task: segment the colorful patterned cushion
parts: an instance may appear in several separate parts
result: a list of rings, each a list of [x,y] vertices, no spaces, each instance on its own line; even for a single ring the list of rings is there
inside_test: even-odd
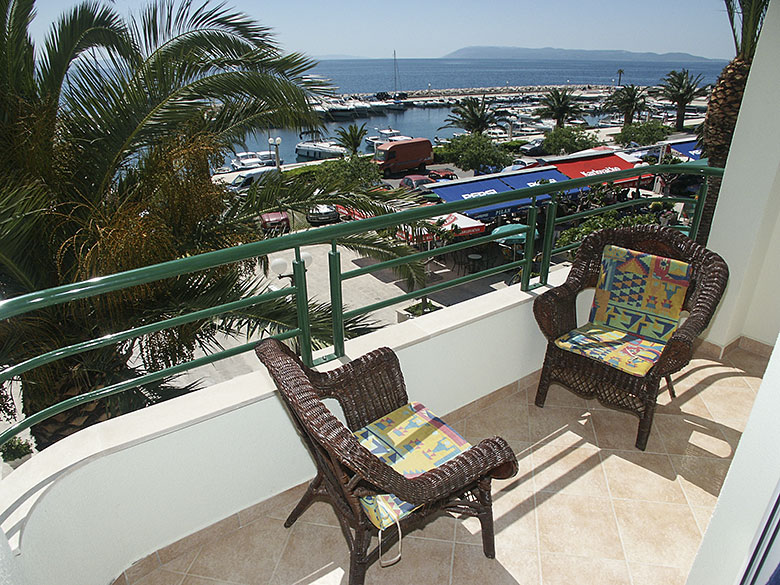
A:
[[[662,343],[668,341],[678,324],[681,309],[690,280],[690,266],[685,262],[614,246],[606,246],[603,253],[599,278],[590,316],[590,322]]]
[[[413,402],[401,407],[385,416],[354,432],[359,442],[376,456],[406,477],[413,478],[450,460],[471,447],[457,432],[419,403]],[[419,506],[408,503],[391,494],[383,494],[373,497],[361,497],[361,505],[372,523],[380,529],[385,529],[406,516]]]
[[[666,344],[648,339],[602,325],[589,323],[567,333],[555,340],[555,344],[560,348],[575,353],[600,361],[627,373],[639,377],[644,376],[652,367],[659,358]]]

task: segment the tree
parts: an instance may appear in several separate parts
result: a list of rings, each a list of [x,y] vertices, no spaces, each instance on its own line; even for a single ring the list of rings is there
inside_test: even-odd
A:
[[[563,128],[556,128],[547,134],[542,144],[542,148],[548,155],[554,155],[567,154],[596,147],[603,144],[596,136],[587,132],[581,128],[565,127]]]
[[[624,127],[632,123],[635,116],[638,116],[646,106],[645,93],[643,89],[633,84],[626,86],[620,87],[611,94],[605,102],[605,107],[616,110],[623,114],[624,118]]]
[[[615,142],[623,146],[628,146],[632,143],[640,145],[649,145],[654,144],[664,139],[671,133],[671,129],[657,121],[653,120],[645,123],[636,123],[625,126],[620,131],[614,138]]]
[[[622,85],[622,77],[624,74],[625,73],[623,69],[621,68],[620,67],[617,71],[618,77],[618,81],[617,85],[620,86]]]
[[[553,118],[556,122],[556,127],[560,128],[564,127],[566,119],[578,115],[582,112],[582,108],[576,102],[572,90],[554,88],[542,97],[541,101],[542,107],[535,111],[535,115],[544,118]]]
[[[337,136],[336,141],[338,145],[344,147],[353,156],[359,152],[367,132],[365,122],[359,127],[355,124],[350,124],[346,129],[343,127],[339,127],[336,131]]]
[[[708,157],[710,166],[725,167],[745,87],[769,0],[742,0],[738,3],[733,0],[724,0],[731,27],[736,53],[735,58],[723,69],[712,91],[700,138],[704,155]],[[702,245],[706,245],[709,235],[720,190],[721,180],[710,176],[707,180],[708,188],[696,241]]]
[[[455,164],[463,170],[472,170],[476,172],[488,172],[496,168],[500,169],[510,164],[513,157],[483,134],[470,134],[452,139],[450,143],[441,148],[437,149],[441,161]]]
[[[39,56],[27,32],[34,10],[33,0],[8,0],[0,14],[0,157],[0,296],[5,298],[257,240],[259,215],[280,205],[261,195],[239,196],[212,182],[210,173],[231,146],[251,132],[271,127],[315,127],[319,122],[308,101],[328,89],[304,74],[315,64],[299,54],[282,55],[269,30],[245,16],[216,5],[158,0],[127,21],[109,7],[87,2],[70,10],[54,25]],[[268,284],[255,273],[255,261],[246,261],[37,311],[0,322],[0,364],[15,364],[54,349],[257,294]],[[283,298],[219,318],[192,323],[66,358],[18,375],[24,414],[28,416],[64,399],[185,361],[199,348],[208,352],[218,347],[217,334],[233,335],[259,329],[282,331],[296,326],[295,308]],[[89,424],[189,389],[159,383],[75,408],[31,428],[39,449]],[[322,345],[330,339],[329,306],[313,306],[313,335]],[[370,330],[368,321],[351,322],[350,332]],[[314,194],[287,189],[306,203]],[[9,396],[11,385],[4,383],[0,395]]]
[[[476,134],[482,134],[491,127],[498,125],[504,121],[503,117],[499,116],[491,109],[483,96],[481,100],[473,97],[464,98],[457,106],[453,107],[452,111],[445,120],[446,124],[438,129],[453,127],[460,128],[468,132]]]
[[[676,105],[676,117],[675,130],[682,131],[684,127],[685,107],[696,98],[706,94],[706,89],[698,87],[704,75],[691,76],[690,72],[685,68],[680,71],[673,70],[666,75],[661,86],[661,95]]]

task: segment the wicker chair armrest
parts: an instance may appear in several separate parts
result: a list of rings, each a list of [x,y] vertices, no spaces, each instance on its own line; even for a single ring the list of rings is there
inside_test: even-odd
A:
[[[431,503],[458,492],[483,477],[491,477],[505,479],[514,476],[518,469],[517,459],[510,446],[500,436],[486,439],[444,464],[411,479],[400,476],[402,481],[392,492],[402,499],[416,505]]]
[[[545,292],[534,300],[534,314],[541,331],[548,341],[553,341],[565,333],[576,328],[576,298],[580,289],[575,281],[571,283],[567,280],[567,282]]]
[[[309,370],[309,377],[314,388],[320,398],[333,398],[337,400],[345,413],[348,427],[353,430],[360,428],[407,403],[408,399],[403,378],[397,357],[391,349],[385,347],[370,352],[334,370],[323,372]]]

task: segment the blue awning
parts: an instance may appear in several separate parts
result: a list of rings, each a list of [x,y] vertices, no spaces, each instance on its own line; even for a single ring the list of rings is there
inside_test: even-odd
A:
[[[455,184],[429,185],[427,187],[446,202],[450,202],[471,199],[477,200],[487,195],[521,189],[537,185],[544,179],[550,182],[556,182],[568,180],[566,176],[553,168],[532,172],[521,172],[498,177],[492,177],[481,180]],[[532,198],[525,198],[502,203],[467,210],[462,213],[476,219],[485,219],[513,212],[521,208],[530,206]],[[541,195],[536,198],[537,202],[545,201],[550,199],[550,195]],[[570,190],[566,193],[576,192],[578,190]]]
[[[701,149],[698,145],[698,141],[694,140],[693,141],[681,142],[683,143],[670,144],[671,149],[691,159],[698,160],[701,158]]]

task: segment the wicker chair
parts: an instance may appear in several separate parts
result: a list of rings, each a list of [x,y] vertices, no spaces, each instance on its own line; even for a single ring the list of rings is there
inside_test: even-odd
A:
[[[420,524],[430,514],[442,510],[478,518],[481,524],[484,555],[495,558],[491,490],[491,478],[509,478],[516,474],[518,467],[516,458],[508,444],[499,437],[488,439],[453,456],[439,466],[410,478],[403,475],[359,442],[356,434],[381,417],[383,424],[398,408],[409,407],[404,382],[396,355],[388,347],[375,350],[335,370],[321,373],[306,367],[288,347],[275,340],[265,340],[257,346],[256,353],[269,370],[291,415],[298,432],[316,464],[317,473],[301,500],[287,518],[285,526],[290,527],[316,497],[322,497],[332,503],[351,553],[349,575],[349,585],[362,585],[367,567],[381,557],[381,547],[388,548],[405,532]],[[389,530],[383,542],[382,533],[366,512],[366,502],[389,497],[399,499],[412,510],[400,519],[394,517],[398,530]],[[335,398],[343,409],[349,430],[322,403],[323,398]],[[379,532],[379,545],[369,552],[370,537]],[[435,419],[436,428],[451,431],[440,419]]]
[[[579,396],[598,399],[603,405],[635,414],[640,419],[636,443],[638,449],[645,450],[650,433],[661,379],[665,377],[671,396],[675,397],[670,375],[685,366],[691,359],[694,340],[707,326],[725,289],[728,277],[728,267],[719,255],[699,245],[678,231],[671,228],[653,225],[603,230],[589,235],[583,242],[565,283],[544,293],[535,300],[534,313],[541,330],[549,342],[535,401],[537,406],[543,408],[550,383],[561,384]],[[654,365],[643,375],[627,373],[600,360],[560,348],[556,343],[577,328],[575,302],[578,293],[588,287],[596,287],[599,278],[603,251],[608,244],[685,262],[690,265],[689,283],[681,308],[690,314],[658,349]]]

